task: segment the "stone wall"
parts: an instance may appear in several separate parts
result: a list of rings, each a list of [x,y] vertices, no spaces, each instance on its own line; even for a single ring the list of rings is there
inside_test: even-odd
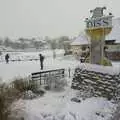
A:
[[[120,79],[119,75],[111,75],[106,73],[102,73],[88,70],[77,68],[75,70],[74,76],[72,82],[72,86],[71,86],[73,89],[82,90],[84,91],[86,89],[90,86],[92,87],[92,91],[91,91],[93,95],[93,96],[97,96],[106,97],[109,99],[112,99],[116,94],[118,86],[120,83]]]

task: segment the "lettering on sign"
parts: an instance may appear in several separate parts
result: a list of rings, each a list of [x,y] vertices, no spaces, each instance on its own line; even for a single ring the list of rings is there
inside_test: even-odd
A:
[[[95,19],[96,18],[92,19],[92,18],[88,20],[84,21],[86,22],[86,27],[89,28],[93,28],[106,27],[112,27],[112,16],[108,16],[106,17],[97,18]]]

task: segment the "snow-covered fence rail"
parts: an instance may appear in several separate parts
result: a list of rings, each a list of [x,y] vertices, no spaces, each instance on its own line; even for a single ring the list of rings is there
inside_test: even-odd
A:
[[[41,86],[43,84],[48,84],[48,81],[49,83],[51,79],[54,79],[57,78],[55,79],[59,78],[63,78],[65,75],[65,69],[57,69],[53,70],[45,71],[33,73],[30,75],[32,75],[32,79],[34,82],[38,82],[39,80]],[[56,82],[56,81],[55,80],[55,82]]]
[[[12,59],[8,60],[11,62],[22,61],[38,61],[40,59],[38,58],[32,58],[28,59]],[[0,60],[0,62],[5,62],[4,58],[3,60]]]

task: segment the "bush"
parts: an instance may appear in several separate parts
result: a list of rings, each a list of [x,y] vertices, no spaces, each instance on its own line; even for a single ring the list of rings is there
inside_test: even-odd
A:
[[[48,88],[51,89],[55,89],[62,90],[67,84],[67,80],[64,78],[51,77],[51,79],[49,76],[48,83]]]
[[[104,59],[99,63],[97,63],[105,66],[112,66],[112,64],[110,60],[104,57]],[[90,63],[90,57],[86,58],[85,62],[88,63]]]
[[[85,59],[85,63],[90,63],[90,56]]]
[[[112,66],[112,64],[110,60],[104,57],[104,58],[101,62],[102,65],[107,66]]]
[[[5,97],[5,87],[2,83],[2,85],[0,85],[0,116],[1,120],[7,120],[9,113],[6,100]]]
[[[32,92],[34,91],[29,90],[25,92],[24,91],[23,99],[26,99],[27,100],[36,98],[38,96],[34,93]]]
[[[45,94],[45,90],[41,88],[37,89],[34,89],[33,92],[34,93],[37,95],[42,96]]]
[[[56,82],[56,88],[63,89],[66,85],[67,87],[67,80],[64,78],[60,78],[62,79],[57,79]]]
[[[29,80],[26,78],[19,78],[13,81],[14,88],[15,88],[21,92],[24,92],[29,90],[33,91],[33,90],[37,89],[37,87],[35,83],[31,80]]]
[[[19,99],[20,95],[19,97],[19,91],[6,85],[7,84],[0,84],[0,120],[10,120],[9,116],[11,115],[11,111],[10,107],[13,102],[18,99]]]

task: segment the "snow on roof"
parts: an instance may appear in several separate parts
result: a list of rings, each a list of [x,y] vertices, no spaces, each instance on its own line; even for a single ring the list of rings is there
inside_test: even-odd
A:
[[[82,34],[78,36],[71,44],[72,45],[88,45],[90,43],[88,37],[84,34]]]
[[[111,32],[107,37],[106,35],[106,40],[116,40],[116,43],[120,43],[120,18],[115,18],[117,19],[113,19],[113,27]]]

